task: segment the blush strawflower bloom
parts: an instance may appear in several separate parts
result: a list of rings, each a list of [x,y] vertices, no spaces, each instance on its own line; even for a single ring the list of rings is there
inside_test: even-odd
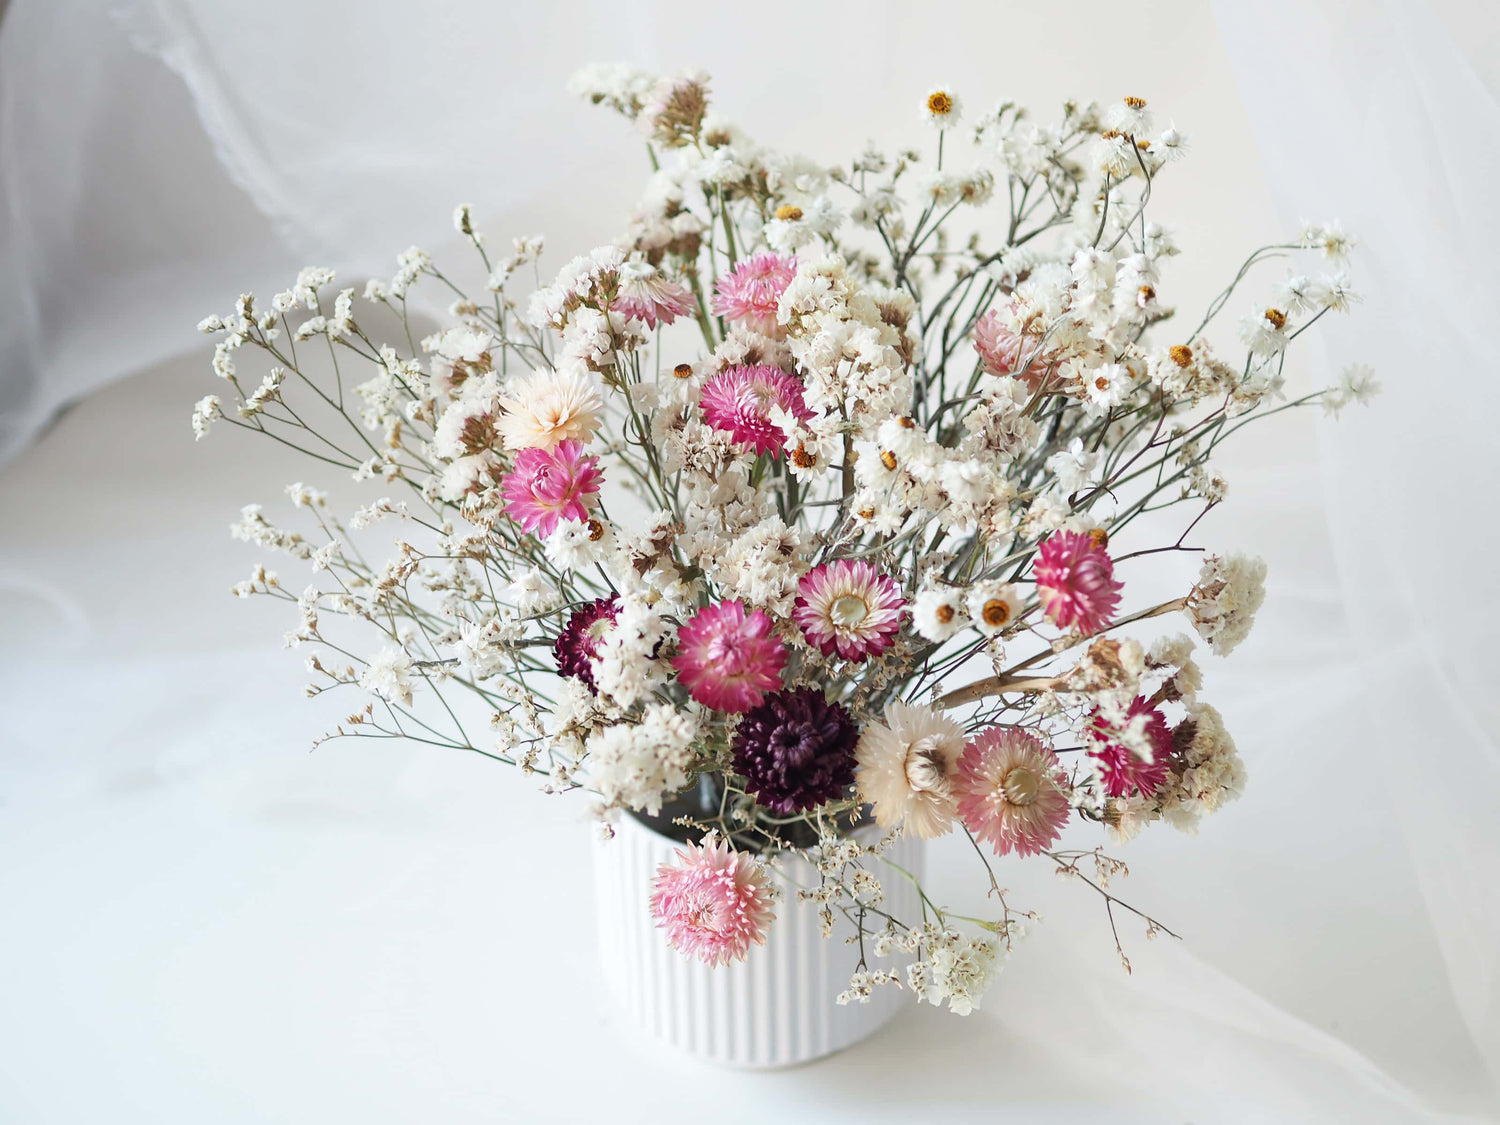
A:
[[[839,560],[816,567],[801,579],[794,615],[807,641],[826,655],[836,653],[846,660],[858,660],[881,652],[889,646],[899,628],[904,601],[894,581],[879,573],[868,561]]]
[[[691,315],[696,309],[696,300],[686,287],[666,277],[647,262],[630,261],[621,265],[619,293],[612,305],[613,310],[631,318],[643,321],[654,330],[659,322],[670,325],[677,317]]]
[[[965,748],[964,730],[956,721],[930,707],[893,702],[886,705],[883,722],[868,722],[856,747],[856,785],[859,798],[870,805],[877,825],[924,839],[935,838],[950,830],[956,810],[953,782],[957,764]]]
[[[1034,576],[1041,604],[1048,618],[1061,629],[1076,627],[1087,635],[1107,626],[1120,602],[1123,583],[1114,580],[1113,564],[1104,546],[1086,534],[1070,531],[1053,533],[1040,545],[1034,567]]]
[[[1049,364],[1047,358],[1043,355],[1038,341],[1016,333],[1005,322],[999,310],[991,309],[980,318],[974,329],[974,345],[987,372],[999,376],[1012,376],[1023,380],[1031,391],[1037,390],[1046,375]],[[1025,369],[1019,369],[1023,359],[1028,360]]]
[[[617,594],[605,599],[598,599],[576,610],[555,640],[553,650],[558,670],[561,675],[579,679],[591,688],[595,686],[591,661],[599,655],[600,642],[614,624],[619,612],[619,600]]]
[[[737,728],[733,745],[734,771],[746,779],[746,791],[768,810],[784,815],[807,810],[839,796],[854,779],[855,763],[854,749],[860,739],[859,727],[841,704],[827,700],[821,687],[776,691],[747,712]]]
[[[766,869],[747,853],[733,850],[720,838],[709,836],[703,844],[691,844],[676,852],[675,863],[662,864],[657,870],[649,900],[651,912],[674,950],[715,966],[746,958],[751,945],[763,945],[774,917],[772,887]]]
[[[766,692],[778,688],[787,653],[782,640],[771,633],[772,622],[760,608],[747,613],[743,604],[738,601],[724,601],[700,610],[678,633],[678,652],[671,662],[694,700],[718,711],[740,713],[760,703]]]
[[[1070,813],[1069,799],[1060,777],[1061,766],[1057,755],[1034,735],[1014,728],[992,727],[968,743],[958,763],[954,785],[959,816],[976,838],[990,844],[998,854],[1033,855],[1055,844]]]
[[[599,426],[604,407],[598,390],[584,370],[559,370],[542,370],[515,378],[499,401],[506,409],[494,422],[507,448],[514,450],[531,447],[551,448],[566,440],[589,442]]]
[[[1090,747],[1087,753],[1098,762],[1108,795],[1114,797],[1127,797],[1137,790],[1145,796],[1153,795],[1164,783],[1168,770],[1168,758],[1173,746],[1172,735],[1164,715],[1142,697],[1136,697],[1126,712],[1126,725],[1134,731],[1133,736],[1096,710],[1086,732]],[[1142,742],[1151,751],[1149,762],[1140,751]]]
[[[713,306],[715,314],[733,323],[745,326],[765,335],[778,338],[785,334],[778,322],[778,307],[780,298],[796,274],[797,262],[795,257],[765,252],[753,255],[737,264],[731,272],[719,278],[716,284]]]
[[[583,456],[581,442],[566,439],[550,450],[533,447],[518,451],[514,470],[503,479],[502,492],[506,499],[506,512],[529,532],[549,536],[563,519],[584,522],[595,500],[603,477],[596,457]]]
[[[777,408],[803,421],[814,415],[805,405],[802,382],[778,368],[767,365],[730,366],[706,383],[702,390],[700,402],[705,420],[711,427],[730,433],[736,440],[753,446],[757,453],[780,454],[785,444],[785,434],[771,419],[771,411]]]

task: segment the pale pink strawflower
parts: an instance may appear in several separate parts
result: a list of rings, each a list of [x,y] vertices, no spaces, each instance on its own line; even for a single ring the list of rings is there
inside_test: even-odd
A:
[[[1164,715],[1143,698],[1137,696],[1125,714],[1125,722],[1133,731],[1123,730],[1099,711],[1095,711],[1086,734],[1090,747],[1088,752],[1098,763],[1108,794],[1113,797],[1127,797],[1137,791],[1146,796],[1154,794],[1164,783],[1168,770],[1168,759],[1173,747],[1172,735]],[[1149,758],[1142,753],[1143,748],[1149,752]]]
[[[506,410],[495,422],[507,448],[513,450],[532,447],[550,448],[567,439],[587,443],[598,429],[604,408],[602,399],[586,370],[542,370],[516,377],[499,400]]]
[[[732,323],[739,324],[773,338],[782,338],[785,329],[778,323],[778,301],[796,273],[797,259],[766,252],[753,255],[737,264],[731,272],[719,278],[715,287],[714,312]]]
[[[753,446],[757,453],[780,454],[785,444],[785,433],[771,419],[772,410],[778,408],[802,421],[814,416],[805,404],[802,383],[778,368],[767,365],[730,366],[706,383],[701,392],[700,403],[705,421],[712,427],[729,433],[737,440]]]
[[[678,652],[671,662],[693,699],[705,706],[724,712],[741,713],[760,703],[766,692],[781,687],[781,672],[787,658],[784,643],[771,633],[771,619],[759,608],[748,613],[740,601],[726,601],[701,609],[678,633]]]
[[[858,660],[883,651],[890,645],[899,628],[905,603],[894,580],[879,573],[869,562],[843,559],[817,566],[801,579],[793,615],[805,638],[825,655],[836,653],[846,660]]]
[[[527,531],[546,536],[551,534],[562,520],[584,521],[596,500],[603,474],[599,469],[597,458],[583,456],[581,442],[566,439],[552,449],[525,448],[516,455],[515,468],[502,481],[502,492],[506,499],[505,511]]]
[[[930,707],[893,701],[885,706],[884,722],[867,722],[856,747],[856,787],[859,798],[870,805],[877,825],[924,839],[936,838],[950,830],[957,810],[954,795],[954,780],[957,764],[965,748],[964,730],[956,721]]]
[[[735,851],[721,838],[710,835],[701,845],[691,844],[676,852],[676,862],[659,866],[650,897],[650,910],[674,950],[715,966],[746,958],[751,945],[764,945],[769,925],[774,919],[772,887],[766,869],[748,853]]]
[[[692,315],[696,309],[696,300],[686,287],[668,278],[647,262],[631,261],[623,264],[619,270],[620,283],[618,295],[612,305],[613,310],[631,318],[643,321],[654,330],[659,322],[670,325],[679,316]]]
[[[1102,543],[1081,532],[1065,531],[1052,534],[1040,545],[1033,571],[1040,602],[1048,618],[1062,629],[1076,628],[1086,634],[1092,634],[1107,626],[1120,602],[1123,583],[1114,580],[1112,561]]]
[[[974,328],[974,345],[987,372],[1000,376],[1012,376],[1023,380],[1033,392],[1038,389],[1047,372],[1048,360],[1042,353],[1039,340],[1014,332],[1007,323],[999,310],[991,309],[980,318]]]
[[[992,727],[968,743],[958,765],[954,785],[959,816],[975,838],[990,844],[998,854],[1038,854],[1056,842],[1071,811],[1057,755],[1032,734],[1014,728]]]

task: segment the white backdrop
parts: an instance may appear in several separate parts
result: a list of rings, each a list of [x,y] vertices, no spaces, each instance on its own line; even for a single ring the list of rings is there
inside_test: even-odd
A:
[[[706,19],[674,5],[436,5],[417,22],[406,4],[131,2],[14,0],[0,28],[0,439],[0,646],[0,894],[8,912],[0,971],[0,1119],[23,1121],[574,1120],[606,1112],[625,1120],[756,1120],[771,1112],[866,1122],[930,1115],[1026,1120],[1411,1121],[1492,1114],[1500,1045],[1497,968],[1495,662],[1485,649],[1500,603],[1488,581],[1498,528],[1487,473],[1495,374],[1479,343],[1498,303],[1482,252],[1497,243],[1487,199],[1500,142],[1492,87],[1494,18],[1478,6],[1319,3],[1068,5],[1066,34],[1044,7],[767,4]],[[379,275],[409,242],[441,250],[454,202],[472,201],[492,236],[545,230],[558,260],[619,230],[643,170],[639,145],[619,123],[563,94],[572,68],[600,57],[711,70],[720,108],[765,142],[831,158],[863,139],[915,133],[917,99],[940,79],[982,105],[1004,93],[1044,110],[1065,96],[1143,95],[1193,136],[1193,154],[1157,197],[1186,252],[1168,287],[1204,292],[1265,236],[1335,212],[1365,239],[1354,265],[1367,302],[1294,377],[1315,384],[1349,358],[1376,363],[1387,395],[1334,428],[1303,417],[1251,434],[1228,467],[1233,500],[1204,539],[1268,556],[1272,595],[1256,635],[1208,680],[1251,768],[1251,790],[1191,840],[1160,830],[1131,845],[1131,895],[1187,935],[1185,945],[1132,943],[1133,977],[1119,971],[1102,917],[1072,889],[1017,869],[1008,880],[1047,917],[969,1022],[915,1010],[861,1050],[793,1074],[725,1079],[634,1040],[596,999],[585,832],[576,814],[494,767],[401,747],[304,749],[332,716],[298,700],[298,660],[276,649],[280,614],[223,596],[254,556],[222,532],[242,501],[269,500],[308,467],[225,434],[194,448],[185,411],[213,382],[191,324],[247,287],[270,293],[307,261]],[[139,370],[87,399],[17,454],[58,405]],[[938,851],[939,887],[964,889]]]

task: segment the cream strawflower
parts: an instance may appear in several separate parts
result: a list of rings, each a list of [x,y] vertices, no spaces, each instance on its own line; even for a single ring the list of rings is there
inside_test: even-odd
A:
[[[868,723],[856,749],[857,767],[856,784],[860,798],[872,805],[876,822],[884,828],[901,828],[906,834],[929,839],[949,831],[956,809],[951,779],[965,747],[965,734],[961,725],[931,708],[892,702],[885,707],[885,723]]]
[[[513,379],[506,394],[498,397],[506,412],[496,422],[507,449],[552,448],[567,439],[587,443],[599,427],[603,403],[599,392],[586,373],[561,368],[554,371],[541,370]]]

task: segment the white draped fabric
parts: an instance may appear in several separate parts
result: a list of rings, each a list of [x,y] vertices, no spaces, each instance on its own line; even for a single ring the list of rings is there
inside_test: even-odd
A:
[[[0,32],[0,460],[0,853],[6,955],[0,959],[0,1119],[32,1122],[515,1121],[1012,1120],[1421,1122],[1493,1119],[1500,1062],[1500,846],[1489,828],[1500,787],[1492,567],[1500,534],[1488,467],[1497,383],[1480,341],[1499,302],[1482,254],[1498,240],[1489,200],[1500,144],[1490,48],[1497,21],[1481,4],[1318,0],[1065,6],[765,3],[736,12],[675,6],[346,3],[12,0]],[[912,103],[940,79],[982,105],[1004,93],[1036,106],[1140,92],[1193,136],[1192,157],[1162,181],[1159,202],[1186,253],[1165,282],[1177,294],[1209,291],[1259,242],[1335,214],[1363,240],[1352,265],[1365,302],[1299,358],[1295,381],[1319,386],[1347,361],[1375,364],[1385,395],[1335,424],[1296,416],[1248,432],[1226,465],[1232,500],[1202,541],[1268,556],[1271,594],[1255,635],[1207,680],[1252,772],[1248,793],[1189,839],[1159,827],[1122,851],[1133,869],[1124,893],[1186,936],[1152,943],[1122,925],[1134,974],[1120,970],[1103,915],[1084,889],[1014,864],[1005,881],[1044,916],[975,1017],[914,1010],[859,1050],[790,1074],[730,1075],[669,1056],[633,1035],[598,996],[584,824],[501,769],[414,747],[310,742],[340,711],[299,702],[297,658],[274,648],[282,614],[222,596],[255,555],[222,535],[240,502],[272,499],[309,467],[228,432],[194,447],[185,413],[213,384],[195,321],[248,288],[272,293],[303,263],[384,276],[407,244],[444,249],[453,204],[470,201],[492,238],[546,230],[555,263],[618,232],[643,174],[644,154],[623,124],[568,99],[563,85],[578,62],[615,57],[660,70],[700,64],[714,73],[720,109],[766,143],[833,158],[870,137],[920,136]],[[941,845],[931,860],[943,895],[973,894],[963,852]]]

